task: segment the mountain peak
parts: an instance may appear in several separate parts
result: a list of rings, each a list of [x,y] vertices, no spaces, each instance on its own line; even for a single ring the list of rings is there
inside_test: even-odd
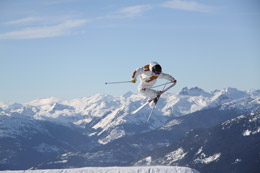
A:
[[[233,93],[237,92],[241,92],[241,91],[235,88],[231,87],[226,87],[228,88],[224,88],[225,93],[226,92]]]
[[[131,91],[129,91],[122,96],[125,98],[127,98],[133,95],[134,93]]]
[[[227,88],[222,89],[224,90],[216,90],[214,93],[214,95],[218,96],[219,98],[219,96],[227,98],[237,99],[250,96],[250,94],[244,91],[239,90],[235,88],[229,87]]]
[[[206,96],[210,95],[210,94],[206,92],[202,89],[198,87],[195,87],[188,89],[188,87],[184,87],[179,94],[180,95],[184,95],[195,96],[199,96],[201,95]]]
[[[26,104],[29,104],[27,105],[37,106],[44,105],[53,104],[58,102],[62,102],[60,101],[64,100],[56,97],[48,97],[44,98],[40,98],[32,101]]]

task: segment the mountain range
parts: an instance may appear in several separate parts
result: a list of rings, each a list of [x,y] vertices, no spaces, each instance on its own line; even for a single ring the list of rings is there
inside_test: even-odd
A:
[[[113,166],[150,165],[154,164],[188,166],[202,172],[213,169],[219,164],[206,164],[212,159],[211,163],[220,162],[223,158],[230,149],[227,147],[214,153],[201,152],[207,147],[196,142],[196,135],[205,137],[198,142],[211,138],[205,134],[216,132],[226,123],[242,115],[256,120],[254,130],[248,129],[243,134],[254,134],[254,144],[259,144],[259,119],[258,113],[260,109],[260,90],[243,91],[233,88],[228,88],[207,92],[197,87],[189,88],[185,87],[178,93],[167,93],[162,96],[149,122],[144,124],[153,105],[149,105],[134,115],[130,113],[146,102],[146,98],[138,94],[129,92],[120,97],[98,94],[93,96],[70,100],[51,97],[38,99],[27,103],[6,103],[0,102],[0,170],[14,169],[18,170],[31,169],[69,168],[91,166]],[[187,152],[185,147],[188,139],[193,152]],[[213,138],[220,139],[225,133],[216,133]],[[243,163],[248,157],[243,158],[237,157],[239,164]],[[243,135],[236,143],[244,141]],[[237,126],[238,130],[243,129],[243,125]],[[235,170],[227,166],[223,166],[228,170]],[[194,160],[185,157],[193,155]],[[213,151],[216,146],[210,146]],[[229,142],[226,137],[224,143]],[[158,153],[152,157],[151,153]],[[234,149],[234,153],[239,152]]]

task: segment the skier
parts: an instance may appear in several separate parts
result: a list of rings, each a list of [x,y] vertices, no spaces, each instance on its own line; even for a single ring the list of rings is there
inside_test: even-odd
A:
[[[133,73],[131,82],[134,83],[136,82],[136,78],[139,74],[140,76],[140,83],[138,86],[138,91],[143,95],[147,97],[149,97],[150,101],[152,99],[154,99],[154,103],[156,104],[158,100],[158,96],[159,96],[161,92],[150,88],[156,83],[157,79],[158,78],[162,78],[172,82],[172,83],[176,84],[177,80],[176,82],[175,78],[168,74],[162,73],[162,69],[160,65],[156,62],[152,62],[148,65],[144,65],[146,66],[136,69]]]

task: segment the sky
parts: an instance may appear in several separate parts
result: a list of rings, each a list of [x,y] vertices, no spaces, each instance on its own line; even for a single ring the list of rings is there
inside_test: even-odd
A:
[[[137,93],[138,82],[134,84],[130,83],[109,85],[103,83],[108,82],[129,81],[134,70],[153,61],[158,62],[162,67],[163,72],[170,74],[178,80],[176,87],[171,90],[172,93],[178,92],[184,87],[199,87],[207,91],[232,87],[242,90],[260,89],[260,2],[256,0],[111,0],[7,0],[0,0],[0,101],[25,103],[38,98],[55,97],[70,99],[93,96],[98,93],[116,96],[120,96],[130,91]],[[159,83],[166,82],[160,79]]]

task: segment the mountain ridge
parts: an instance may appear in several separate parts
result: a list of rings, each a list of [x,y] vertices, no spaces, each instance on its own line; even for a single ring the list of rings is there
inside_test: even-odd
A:
[[[90,124],[93,129],[103,129],[96,135],[100,135],[111,127],[115,127],[121,124],[141,124],[145,122],[151,108],[151,104],[133,116],[129,113],[147,101],[142,95],[128,92],[124,95],[119,97],[114,97],[110,95],[104,95],[98,94],[88,97],[83,97],[78,99],[66,100],[53,97],[37,99],[24,104],[16,103],[0,103],[0,115],[10,116],[19,115],[32,119],[49,121],[68,126],[77,126],[81,128],[84,128]],[[189,88],[185,87],[178,93],[167,93],[162,96],[153,115],[149,124],[149,129],[153,129],[161,127],[171,119],[205,109],[217,107],[221,105],[223,109],[227,109],[232,106],[233,108],[240,109],[242,113],[245,107],[250,107],[251,110],[259,104],[260,90],[248,91],[243,91],[233,88],[226,88],[222,90],[216,90],[211,92],[207,92],[197,87]],[[244,107],[243,104],[244,102],[247,102]]]
[[[148,124],[144,125],[152,105],[149,105],[135,115],[129,114],[134,110],[148,100],[141,95],[129,92],[124,95],[119,97],[97,94],[90,97],[83,97],[78,99],[66,100],[53,97],[34,100],[25,104],[0,102],[0,152],[4,153],[0,158],[0,164],[3,169],[18,169],[61,168],[91,166],[125,166],[130,165],[148,151],[161,147],[166,146],[181,139],[187,132],[193,129],[204,128],[208,128],[240,115],[258,111],[260,108],[260,90],[249,91],[242,91],[230,88],[211,92],[207,92],[197,87],[189,89],[184,87],[185,92],[173,93],[167,93],[162,95],[154,112]],[[28,158],[28,153],[34,157]],[[26,158],[20,162],[19,158]],[[245,134],[251,133],[248,130]]]
[[[159,164],[171,166],[178,165],[185,165],[196,169],[203,173],[204,172],[259,172],[260,169],[258,165],[260,161],[259,153],[260,145],[260,128],[259,123],[260,117],[260,113],[258,110],[257,112],[238,116],[213,127],[205,129],[202,128],[189,131],[180,141],[173,143],[166,147],[156,149],[148,153],[141,159],[134,164],[137,165],[157,165]]]

